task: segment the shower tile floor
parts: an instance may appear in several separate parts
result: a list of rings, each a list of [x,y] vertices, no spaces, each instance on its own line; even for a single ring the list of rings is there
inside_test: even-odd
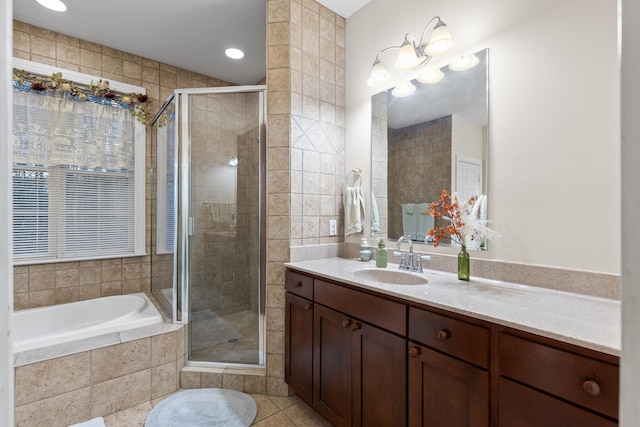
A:
[[[259,360],[258,314],[254,311],[248,310],[218,316],[214,311],[206,310],[193,315],[191,329],[191,361],[197,361],[231,363],[258,364]]]
[[[330,427],[331,425],[319,415],[312,410],[309,406],[296,396],[284,397],[257,395],[252,395],[257,405],[257,414],[252,426],[263,427]],[[115,413],[104,418],[106,427],[143,427],[146,418],[152,407],[151,403],[147,402],[131,408]]]

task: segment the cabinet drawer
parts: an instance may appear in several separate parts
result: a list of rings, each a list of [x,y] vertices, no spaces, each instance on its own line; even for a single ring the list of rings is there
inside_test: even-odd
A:
[[[412,307],[409,307],[409,338],[435,349],[486,369],[489,364],[489,329],[445,316]]]
[[[285,287],[287,291],[308,299],[313,299],[313,278],[293,271],[287,270],[285,274]]]
[[[358,319],[372,324],[400,335],[406,335],[406,306],[399,303],[330,283],[316,279],[314,283],[314,298],[315,302],[328,306],[336,310]]]
[[[499,384],[499,399],[498,422],[499,426],[538,427],[550,427],[554,426],[573,427],[616,427],[617,423],[561,400],[506,379],[500,377]]]
[[[619,368],[615,365],[503,333],[500,335],[499,354],[500,374],[593,410],[615,419],[618,417],[618,406]]]

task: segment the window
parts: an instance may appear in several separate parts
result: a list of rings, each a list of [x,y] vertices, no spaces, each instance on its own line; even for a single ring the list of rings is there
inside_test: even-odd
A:
[[[144,255],[145,159],[145,128],[126,107],[115,102],[93,101],[79,101],[63,91],[30,91],[22,85],[14,83],[13,156],[13,219],[14,263],[23,264]],[[64,77],[78,83],[88,84],[92,77],[62,70]],[[38,64],[27,63],[25,68],[46,76],[58,71]],[[145,89],[111,82],[111,89],[129,93],[141,92]],[[125,90],[115,88],[121,85]]]

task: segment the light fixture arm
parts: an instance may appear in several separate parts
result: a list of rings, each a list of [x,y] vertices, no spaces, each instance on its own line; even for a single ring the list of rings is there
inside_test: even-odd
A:
[[[439,16],[434,16],[428,23],[421,34],[419,41],[419,43],[416,50],[420,51],[421,54],[424,49],[423,46],[423,39],[427,31],[431,25],[436,19],[438,21],[434,27],[434,30],[440,23],[444,24],[444,23]],[[426,42],[425,45],[426,47]]]

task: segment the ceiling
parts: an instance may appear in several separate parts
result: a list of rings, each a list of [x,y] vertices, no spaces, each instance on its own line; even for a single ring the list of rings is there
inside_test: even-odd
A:
[[[13,0],[14,19],[36,26],[147,58],[236,84],[247,85],[259,83],[266,76],[266,0],[261,0],[111,0],[107,1],[85,0],[63,0],[69,9],[65,13],[54,12],[42,7],[34,0]],[[346,18],[370,0],[321,0],[320,3]],[[239,48],[245,52],[245,58],[238,60],[228,59],[223,52],[230,47]]]

